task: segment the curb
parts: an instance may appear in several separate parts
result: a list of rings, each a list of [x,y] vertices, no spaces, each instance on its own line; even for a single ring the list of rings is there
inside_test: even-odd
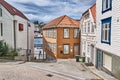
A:
[[[104,80],[104,78],[100,75],[91,70],[83,63],[80,64],[84,66],[82,67],[84,67],[94,74],[95,75],[99,77],[100,79],[98,80]]]

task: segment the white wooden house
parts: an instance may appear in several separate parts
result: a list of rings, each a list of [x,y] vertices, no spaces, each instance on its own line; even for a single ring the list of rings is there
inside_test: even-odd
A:
[[[33,53],[34,47],[33,43],[34,37],[34,26],[28,19],[24,14],[14,7],[10,5],[10,4],[3,0],[0,0],[0,40],[4,40],[9,46],[9,48],[11,48],[15,50],[18,50],[19,51],[19,55],[26,55],[27,50],[30,54],[30,52]]]
[[[96,29],[95,25],[96,19],[96,4],[95,4],[92,6],[83,13],[82,16],[80,23],[81,23],[80,27],[81,31],[81,55],[84,56],[85,56],[86,60],[86,62],[89,62],[87,63],[92,62],[94,65],[95,61],[95,48],[96,40],[95,42],[96,38]]]
[[[99,70],[100,69],[104,70],[110,73],[116,77],[120,79],[120,0],[97,0],[96,3],[96,9],[97,13],[96,15],[97,19],[96,17],[97,27],[96,25],[97,29],[97,42],[96,46],[97,50],[96,63],[97,61],[96,66]]]

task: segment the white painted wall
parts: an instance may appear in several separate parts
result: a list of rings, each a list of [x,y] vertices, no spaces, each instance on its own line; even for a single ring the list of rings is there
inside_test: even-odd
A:
[[[96,2],[97,6],[96,4],[97,16],[96,14],[97,20],[97,43],[96,47],[107,52],[111,53],[112,54],[116,54],[114,55],[120,56],[119,51],[120,53],[120,4],[119,6],[120,2],[119,0],[112,0],[112,10],[110,11],[108,11],[103,14],[102,13],[102,0],[97,0]],[[107,18],[108,17],[112,17],[111,28],[111,45],[103,43],[101,43],[101,19]],[[118,22],[116,21],[119,20]]]
[[[91,54],[92,49],[91,51],[91,45],[94,45],[95,47],[96,41],[96,29],[94,26],[94,33],[89,33],[88,32],[88,26],[86,26],[86,33],[83,33],[82,30],[85,26],[85,22],[86,24],[89,20],[90,22],[90,32],[91,32],[92,23],[94,25],[95,25],[93,17],[90,9],[88,11],[90,15],[91,16],[87,19],[84,19],[84,16],[82,16],[81,23],[81,27],[80,25],[81,31],[81,55],[84,56],[84,52],[87,59],[88,58],[90,58],[90,63],[91,61],[93,62],[94,65],[95,63],[95,53],[94,55],[95,51],[95,48],[94,50]],[[86,58],[86,62],[88,62],[88,61]],[[92,59],[93,58],[94,58],[93,61],[92,60]],[[90,57],[92,56],[94,57]],[[92,53],[93,53],[94,54],[92,54]]]
[[[29,47],[27,47],[33,51],[31,51],[33,54],[34,50],[34,46],[33,48],[34,44],[33,42],[34,38],[34,25],[29,21],[19,16],[15,15],[11,15],[6,9],[7,8],[5,8],[1,5],[0,4],[0,8],[2,8],[2,17],[0,17],[0,23],[3,23],[3,36],[0,35],[0,40],[4,40],[9,46],[10,48],[14,49],[14,27],[13,22],[15,19],[16,23],[15,27],[16,37],[16,49],[19,49],[23,51],[19,51],[22,53],[20,54],[24,54],[26,53],[27,45],[27,31],[28,24],[29,22],[31,26],[28,28],[29,29],[28,32],[29,37],[28,38],[29,38],[28,42],[29,40],[28,44],[29,42]],[[19,23],[22,23],[24,25],[24,29],[23,31],[19,31]]]

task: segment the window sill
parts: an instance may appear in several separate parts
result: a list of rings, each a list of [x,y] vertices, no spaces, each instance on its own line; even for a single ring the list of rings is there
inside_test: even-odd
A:
[[[101,43],[109,44],[110,46],[110,41],[103,41],[102,39]]]
[[[109,8],[105,10],[102,10],[102,14],[108,11],[112,10],[112,8]]]

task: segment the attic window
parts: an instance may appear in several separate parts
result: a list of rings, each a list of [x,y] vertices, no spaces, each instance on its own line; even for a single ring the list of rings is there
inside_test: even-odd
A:
[[[19,31],[23,31],[23,24],[19,23]]]

